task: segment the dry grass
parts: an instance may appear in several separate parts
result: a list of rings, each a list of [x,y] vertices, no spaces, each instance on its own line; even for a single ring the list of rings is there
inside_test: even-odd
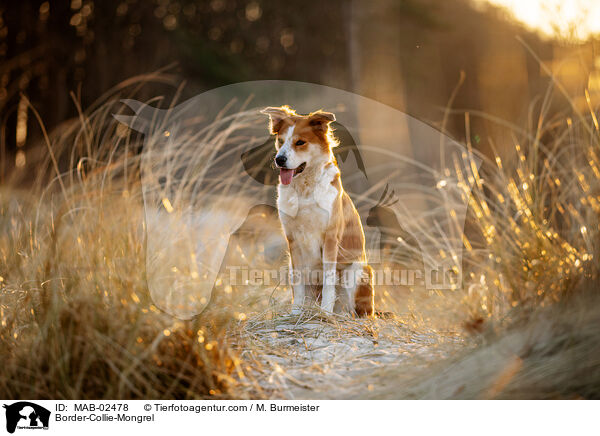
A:
[[[107,95],[101,104],[81,115],[81,119],[62,126],[48,138],[39,153],[29,152],[30,160],[35,159],[36,176],[31,181],[31,172],[22,176],[31,186],[27,189],[18,189],[20,174],[16,173],[0,193],[0,339],[2,351],[3,372],[0,378],[0,395],[5,398],[203,398],[207,397],[228,398],[240,384],[237,380],[242,373],[237,355],[226,339],[223,318],[179,321],[158,309],[148,295],[145,260],[145,228],[139,171],[140,156],[134,151],[139,141],[109,116],[121,108],[116,95]],[[167,80],[160,75],[144,79]]]
[[[348,319],[309,310],[300,317],[288,316],[289,291],[282,287],[224,292],[225,282],[217,286],[218,297],[207,312],[184,322],[162,311],[155,295],[150,296],[147,273],[157,275],[165,265],[158,258],[146,258],[148,216],[143,204],[141,138],[109,117],[123,108],[116,98],[132,88],[126,87],[104,97],[101,102],[52,133],[37,152],[29,152],[29,168],[36,168],[36,177],[14,171],[0,192],[0,341],[3,370],[0,376],[0,395],[6,398],[403,398],[500,398],[599,397],[600,389],[597,305],[600,168],[597,121],[592,117],[574,114],[546,121],[544,105],[539,122],[527,132],[515,131],[515,159],[486,161],[479,171],[471,162],[450,169],[465,182],[457,196],[469,200],[470,211],[463,251],[464,289],[445,293],[415,289],[403,294],[401,306],[392,296],[379,298],[379,309],[397,312],[395,319]],[[235,136],[236,127],[257,119],[221,120],[229,129],[214,125],[204,139],[225,147],[246,138]],[[264,229],[257,225],[239,256],[262,268],[272,263],[257,247],[264,243]],[[198,286],[213,288],[190,268],[188,255],[178,270]],[[185,175],[189,192],[168,193],[176,210],[179,197],[191,194],[198,174],[192,171]],[[143,80],[169,81],[169,77],[159,74]],[[159,201],[171,187],[157,189]],[[240,204],[224,211],[239,212]],[[175,237],[166,231],[161,238]]]
[[[476,187],[472,191],[464,258],[466,272],[464,302],[470,313],[463,326],[477,345],[425,368],[383,369],[377,376],[383,387],[367,396],[371,398],[487,399],[493,398],[545,399],[550,398],[600,398],[598,299],[599,278],[598,255],[600,196],[599,126],[589,100],[589,115],[584,116],[576,108],[569,114],[546,121],[547,99],[534,126],[527,131],[514,130],[514,158],[503,162],[498,156],[464,177],[474,179]],[[361,387],[357,385],[353,397],[363,397]]]

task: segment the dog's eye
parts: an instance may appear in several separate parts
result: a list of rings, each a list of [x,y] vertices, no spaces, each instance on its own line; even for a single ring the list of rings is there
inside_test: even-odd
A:
[[[297,140],[299,141],[296,141],[295,145],[300,146],[305,144],[305,141],[301,140]]]

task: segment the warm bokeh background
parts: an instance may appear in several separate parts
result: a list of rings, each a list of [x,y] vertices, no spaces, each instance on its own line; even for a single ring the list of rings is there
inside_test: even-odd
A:
[[[243,0],[123,0],[8,1],[0,7],[0,94],[2,174],[15,167],[27,170],[27,150],[41,132],[22,95],[28,96],[49,130],[77,115],[75,100],[84,108],[124,80],[168,66],[173,80],[166,88],[145,86],[146,98],[175,92],[172,84],[186,83],[182,98],[222,85],[248,80],[283,79],[318,83],[355,92],[391,105],[433,125],[440,126],[453,93],[457,89],[447,127],[449,134],[465,140],[465,110],[470,111],[470,136],[474,146],[489,152],[491,139],[496,144],[507,143],[504,131],[478,116],[478,112],[525,127],[530,119],[537,120],[540,103],[554,76],[582,110],[586,112],[585,88],[594,102],[600,91],[600,58],[594,18],[600,8],[585,0],[516,2],[509,0],[382,0],[377,2],[332,0],[327,2]],[[554,97],[554,108],[565,107],[560,95]]]
[[[596,110],[600,102],[600,3],[596,0],[330,0],[324,1],[192,0],[0,0],[0,363],[0,398],[152,399],[163,398],[600,398],[600,293],[600,127]],[[157,124],[155,148],[164,154],[148,154],[141,135],[112,117],[132,113],[118,100],[127,97],[163,108],[222,85],[257,79],[282,79],[316,83],[360,94],[404,111],[483,151],[443,162],[443,178],[433,166],[420,167],[438,182],[416,184],[421,210],[403,201],[364,207],[367,226],[385,236],[384,243],[403,256],[388,263],[409,268],[423,264],[423,244],[462,270],[463,284],[456,292],[400,285],[376,287],[378,317],[365,319],[331,316],[309,308],[299,316],[289,316],[290,291],[282,285],[234,286],[208,277],[210,266],[195,254],[209,245],[214,258],[216,240],[227,238],[227,256],[240,265],[263,270],[285,260],[285,244],[280,236],[279,251],[264,246],[278,236],[275,208],[251,208],[231,196],[242,172],[223,168],[216,178],[227,194],[216,195],[211,174],[195,164],[260,139],[238,134],[248,119],[220,117],[198,137]],[[200,286],[213,292],[207,309],[189,321],[166,314],[149,285],[153,278],[166,279],[156,288],[182,309],[201,299]],[[397,138],[408,130],[361,106],[357,122],[372,131]],[[211,224],[241,211],[248,218],[233,236]],[[411,215],[416,210],[457,230],[441,236]],[[394,160],[386,158],[380,188],[395,176]],[[416,223],[424,230],[417,245],[409,240]],[[458,199],[469,205],[465,224],[457,210]],[[446,247],[454,241],[463,246],[461,258]],[[196,188],[203,186],[214,196],[208,202]],[[266,120],[253,113],[263,135]],[[193,292],[178,299],[183,284]],[[194,114],[190,130],[204,120]],[[392,157],[409,161],[403,149]],[[205,230],[190,235],[184,225]],[[154,190],[143,178],[152,175]],[[197,201],[189,208],[181,198]]]

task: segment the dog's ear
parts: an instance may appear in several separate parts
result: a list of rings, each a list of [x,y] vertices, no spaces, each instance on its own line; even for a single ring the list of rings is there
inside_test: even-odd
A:
[[[336,119],[334,114],[329,112],[325,112],[320,110],[312,113],[308,115],[309,123],[315,130],[319,130],[326,131],[330,123],[335,121]]]
[[[285,119],[293,115],[295,113],[287,106],[282,106],[280,107],[267,107],[260,112],[269,116],[270,120],[269,130],[271,134],[277,134],[281,128]]]

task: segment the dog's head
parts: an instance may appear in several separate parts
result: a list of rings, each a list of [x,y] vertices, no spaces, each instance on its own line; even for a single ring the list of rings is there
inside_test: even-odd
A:
[[[280,182],[285,185],[290,184],[293,178],[308,168],[333,160],[332,148],[337,145],[329,124],[335,120],[335,114],[321,111],[314,112],[308,115],[300,115],[286,105],[281,107],[268,107],[260,112],[270,116],[270,133],[276,136],[275,144],[277,151],[275,162],[280,171]]]

